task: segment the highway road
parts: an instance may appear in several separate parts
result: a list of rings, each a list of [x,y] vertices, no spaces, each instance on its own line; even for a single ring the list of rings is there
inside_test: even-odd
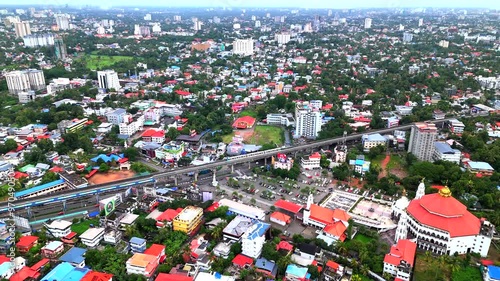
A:
[[[97,185],[92,185],[78,189],[66,190],[53,194],[44,195],[33,198],[21,199],[13,201],[10,206],[7,202],[0,203],[0,215],[7,212],[11,209],[22,209],[31,206],[56,203],[67,200],[72,197],[80,197],[84,194],[89,195],[94,195],[100,193],[104,190],[113,188],[114,192],[119,192],[124,190],[133,185],[138,186],[152,184],[152,181],[148,182],[148,179],[152,179],[156,182],[161,182],[179,175],[192,172],[196,173],[203,170],[214,170],[221,166],[226,166],[254,162],[263,159],[269,158],[278,152],[283,153],[293,153],[299,151],[305,151],[316,148],[329,146],[343,141],[344,137],[337,137],[332,139],[317,141],[298,146],[281,148],[252,153],[245,155],[233,157],[229,157],[227,160],[223,160],[198,166],[193,166],[174,168],[169,171],[156,173],[146,176],[136,177],[107,184]],[[377,133],[384,134],[392,132],[396,130],[407,130],[411,128],[413,124],[408,125],[369,131],[361,133],[352,134],[345,137],[345,141],[350,141],[361,138],[363,135]],[[433,123],[442,123],[451,118],[431,121]]]

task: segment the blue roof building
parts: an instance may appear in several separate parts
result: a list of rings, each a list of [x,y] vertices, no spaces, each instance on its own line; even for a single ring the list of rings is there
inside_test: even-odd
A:
[[[278,267],[276,264],[276,263],[270,261],[264,258],[260,258],[256,260],[255,265],[256,269],[261,272],[265,273],[273,277],[276,277]]]
[[[495,281],[500,280],[500,267],[491,265],[490,264],[487,268],[487,275],[490,281]]]
[[[308,273],[308,268],[298,266],[294,264],[289,264],[287,267],[286,271],[285,276],[287,280],[301,280],[308,279],[308,275],[311,276]]]
[[[130,248],[133,253],[144,253],[144,252],[146,249],[146,240],[141,238],[136,237],[132,237],[130,241]]]
[[[117,155],[113,154],[109,155],[101,154],[91,159],[92,162],[97,162],[98,160],[102,160],[103,162],[108,163],[112,161],[117,161],[124,157],[124,155],[123,154]]]
[[[248,229],[242,237],[242,254],[254,258],[258,258],[261,254],[263,246],[266,240],[265,235],[269,228],[270,228],[270,224],[265,223],[261,222],[257,222]]]
[[[32,195],[34,195],[37,193],[41,193],[46,190],[48,189],[55,188],[58,186],[62,185],[66,182],[62,179],[54,181],[31,188],[17,192],[13,193],[16,198],[20,198]]]
[[[79,281],[91,270],[84,268],[76,268],[69,263],[63,262],[57,266],[41,279],[43,281]]]
[[[458,164],[460,163],[461,153],[460,151],[456,149],[452,149],[450,145],[448,143],[444,142],[435,142],[434,145],[435,150],[434,151],[433,156],[433,160],[437,161],[439,160],[452,162]]]
[[[82,248],[77,247],[73,247],[62,256],[59,259],[60,261],[69,263],[75,267],[81,268],[85,267],[85,259],[84,255],[87,250]]]
[[[13,274],[14,273],[12,263],[10,262],[2,262],[4,263],[0,264],[0,277],[5,278],[5,279],[10,278]]]

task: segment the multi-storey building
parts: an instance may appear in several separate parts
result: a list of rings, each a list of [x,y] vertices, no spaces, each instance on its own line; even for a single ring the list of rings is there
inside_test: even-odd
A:
[[[388,141],[386,138],[381,135],[377,133],[375,134],[365,135],[364,134],[362,138],[363,146],[364,151],[367,152],[372,148],[379,146],[386,146]]]
[[[370,18],[365,18],[364,24],[364,28],[366,29],[370,29],[372,25],[372,19]]]
[[[254,51],[254,40],[252,39],[238,39],[233,42],[233,53],[239,55],[246,55],[244,56],[252,55]]]
[[[306,103],[301,104],[297,104],[295,112],[295,137],[303,137],[312,139],[316,138],[321,130],[322,121],[321,120],[321,114],[318,108],[313,107]]]
[[[411,275],[414,264],[417,245],[416,243],[406,239],[402,239],[397,242],[397,244],[392,246],[389,253],[385,255],[384,260],[384,264],[383,273],[387,273],[391,275],[397,279],[395,280],[410,281],[411,279]]]
[[[286,32],[284,33],[279,33],[275,34],[275,40],[276,40],[278,44],[286,44],[291,41],[291,37],[290,33],[286,33]]]
[[[99,88],[106,89],[113,89],[117,90],[121,88],[118,78],[118,74],[113,70],[107,70],[103,71],[99,71],[97,72],[98,78]]]
[[[452,162],[458,164],[460,163],[461,156],[461,152],[460,151],[456,149],[452,149],[450,145],[448,143],[444,142],[435,142],[434,146],[433,159],[433,160],[437,161],[441,160],[442,161],[447,161]]]
[[[55,238],[59,238],[67,236],[71,231],[71,227],[72,223],[67,221],[61,220],[54,220],[49,223],[45,223],[44,225],[49,235],[53,236]]]
[[[24,45],[26,47],[34,47],[53,46],[55,43],[55,38],[53,34],[49,33],[45,34],[34,34],[23,37]]]
[[[321,159],[321,155],[317,152],[314,153],[308,156],[305,156],[301,158],[301,165],[302,169],[309,170],[317,169],[321,168],[320,163]]]
[[[203,209],[198,207],[188,206],[181,211],[173,220],[173,227],[174,231],[179,231],[184,232],[190,235],[194,234],[198,229],[202,222],[203,218]]]
[[[90,228],[79,236],[82,243],[88,247],[96,247],[103,240],[105,232],[105,228]]]
[[[106,116],[108,122],[114,124],[114,125],[118,125],[121,123],[123,123],[127,114],[126,110],[122,108],[117,108],[117,109],[110,113]]]
[[[35,91],[33,91],[29,90],[31,91],[21,92],[18,93],[19,103],[23,104],[28,103],[35,100],[36,96],[36,95]]]
[[[67,55],[67,51],[65,43],[64,43],[62,38],[56,38],[54,42],[55,53],[56,57],[58,60],[62,60],[66,59]]]
[[[266,118],[267,124],[272,125],[287,126],[295,126],[295,120],[292,114],[288,113],[289,114],[274,114],[270,113],[272,114],[267,114]]]
[[[411,201],[404,197],[396,201],[392,208],[393,216],[399,220],[395,236],[396,241],[403,239],[415,240],[419,249],[441,255],[450,255],[459,254],[476,253],[483,257],[487,255],[495,228],[492,224],[485,219],[479,219],[467,210],[467,207],[451,196],[451,190],[447,187],[441,188],[438,193],[430,194],[425,195],[425,186],[423,181],[418,187],[415,199]]]
[[[59,29],[60,30],[66,30],[70,29],[70,16],[67,14],[56,14],[55,17],[57,26]]]
[[[152,255],[137,253],[127,260],[126,265],[127,274],[137,274],[142,275],[149,278],[154,274],[159,264],[156,256]]]
[[[242,238],[242,254],[249,257],[254,258],[258,258],[261,254],[263,246],[266,240],[265,235],[270,226],[271,225],[263,222],[258,222],[255,224],[246,231]]]
[[[10,72],[5,75],[7,81],[7,85],[10,93],[15,94],[20,92],[32,90],[37,91],[45,88],[46,86],[43,71],[34,69],[27,69],[29,70],[15,71]]]
[[[448,127],[451,129],[449,130],[455,134],[460,135],[464,132],[464,130],[465,126],[464,123],[456,119],[452,119],[448,120]]]
[[[434,150],[434,144],[437,138],[438,133],[437,129],[435,125],[431,123],[416,123],[412,128],[409,143],[408,152],[414,154],[419,160],[424,161],[432,161],[432,158]]]
[[[122,135],[131,136],[135,134],[137,132],[142,130],[144,125],[144,116],[142,115],[134,117],[133,117],[129,114],[127,114],[124,118],[124,122],[123,122],[119,124],[119,133]]]
[[[31,34],[30,23],[26,21],[20,21],[22,22],[18,22],[14,23],[15,31],[17,39],[18,38],[23,38],[26,36]]]
[[[272,158],[272,162],[274,170],[275,169],[279,169],[290,170],[293,166],[294,161],[291,157],[287,157],[287,155],[285,154],[279,153],[276,155],[277,156]]]

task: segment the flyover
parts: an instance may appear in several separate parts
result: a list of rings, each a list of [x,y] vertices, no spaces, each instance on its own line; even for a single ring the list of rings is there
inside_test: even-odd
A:
[[[83,196],[93,195],[112,190],[118,192],[124,191],[132,186],[142,186],[173,178],[182,173],[189,173],[193,172],[197,175],[198,172],[205,170],[215,170],[219,167],[253,162],[258,160],[270,158],[277,153],[292,153],[300,151],[305,151],[320,147],[324,147],[343,142],[344,140],[349,141],[355,140],[360,138],[364,135],[377,133],[382,134],[390,133],[396,130],[407,130],[411,128],[414,123],[406,125],[369,131],[352,134],[345,137],[338,137],[325,140],[316,141],[302,145],[291,147],[279,148],[237,156],[199,166],[192,166],[176,168],[169,171],[155,173],[145,176],[136,177],[99,185],[93,185],[77,189],[65,190],[57,193],[44,195],[33,198],[20,199],[0,203],[0,214],[7,212],[14,212],[15,210],[47,204],[55,203]],[[433,123],[442,123],[452,118],[437,120],[427,121]]]

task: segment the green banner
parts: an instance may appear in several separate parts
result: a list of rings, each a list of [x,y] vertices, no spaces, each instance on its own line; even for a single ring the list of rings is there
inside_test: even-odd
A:
[[[105,212],[105,214],[106,216],[110,214],[110,213],[114,211],[115,207],[115,199],[112,199],[112,200],[105,204],[104,208]]]

